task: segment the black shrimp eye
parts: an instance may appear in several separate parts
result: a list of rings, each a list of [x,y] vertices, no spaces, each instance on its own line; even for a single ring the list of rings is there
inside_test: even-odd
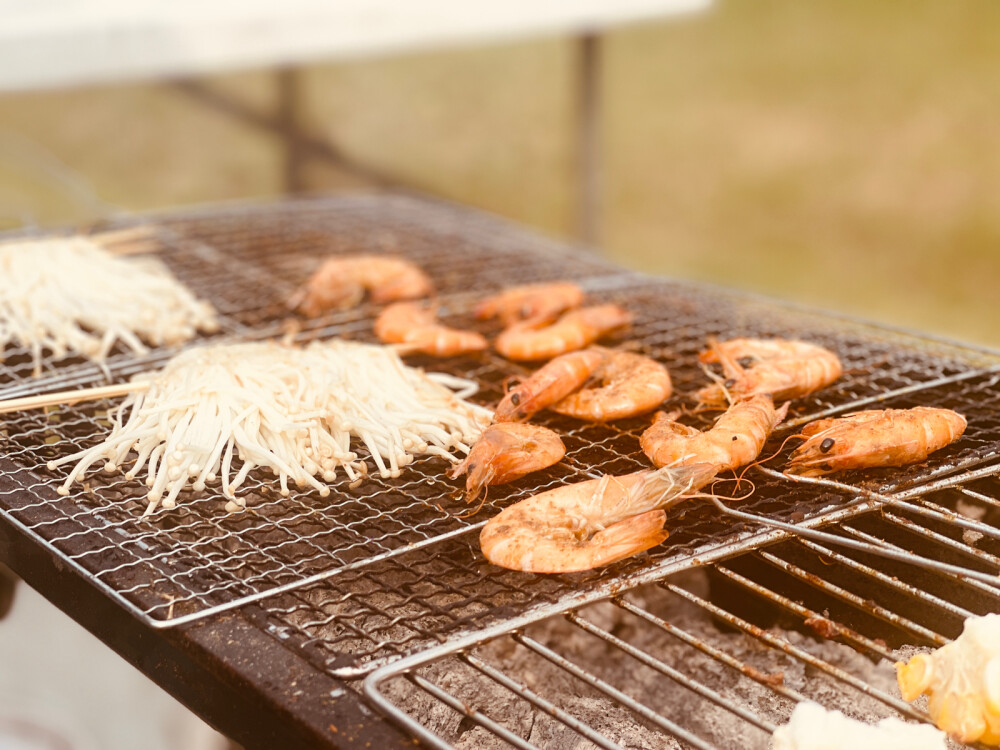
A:
[[[736,379],[730,378],[731,379],[727,379],[724,383],[725,388],[731,388],[737,383]]]
[[[822,441],[819,448],[820,452],[825,453],[829,452],[836,442],[831,438],[827,438]]]
[[[734,442],[738,440],[738,436],[737,435],[733,435],[732,437],[732,441]]]
[[[755,361],[753,357],[748,356],[738,359],[737,361],[739,365],[745,368],[748,368],[753,365]]]
[[[511,395],[511,401],[512,405],[517,406],[520,404],[521,398],[519,393],[516,392]]]

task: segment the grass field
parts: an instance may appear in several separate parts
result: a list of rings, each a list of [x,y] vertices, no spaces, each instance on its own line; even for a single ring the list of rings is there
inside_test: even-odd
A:
[[[706,14],[610,32],[603,39],[603,251],[630,267],[737,286],[956,338],[1000,345],[1000,316],[991,300],[1000,271],[1000,60],[1000,6],[987,0],[862,2],[858,0],[722,0]],[[305,123],[354,157],[390,173],[407,185],[495,211],[557,235],[570,235],[575,221],[575,81],[578,46],[570,39],[544,39],[319,66],[303,70],[300,105]],[[0,97],[0,221],[12,226],[26,216],[47,224],[80,221],[104,210],[58,174],[75,174],[104,200],[128,210],[281,193],[282,146],[276,139],[197,106],[168,85],[127,86]],[[274,76],[260,72],[212,79],[211,83],[266,111],[275,102]],[[309,169],[311,188],[325,191],[359,183],[317,163]],[[41,167],[35,145],[65,165],[65,171]]]

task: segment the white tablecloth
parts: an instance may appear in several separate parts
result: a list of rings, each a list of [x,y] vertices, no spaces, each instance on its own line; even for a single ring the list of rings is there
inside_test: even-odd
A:
[[[145,0],[0,0],[0,92],[198,74],[291,64],[554,33],[575,33],[699,10],[712,0],[509,0],[502,2],[439,0]]]

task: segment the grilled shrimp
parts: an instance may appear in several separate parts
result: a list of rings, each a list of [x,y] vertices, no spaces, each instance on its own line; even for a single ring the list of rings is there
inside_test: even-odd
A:
[[[828,385],[842,375],[842,366],[838,357],[827,349],[804,341],[777,339],[755,339],[739,338],[723,342],[709,340],[710,348],[700,354],[699,358],[702,363],[720,362],[727,380],[700,389],[697,394],[700,403],[710,406],[722,406],[758,394],[771,394],[776,402],[804,396]],[[739,361],[749,359],[751,363],[746,367]]]
[[[654,409],[670,396],[672,387],[668,371],[662,364],[648,357],[633,353],[593,347],[592,349],[603,353],[604,359],[591,373],[590,380],[600,382],[599,387],[585,387],[552,404],[549,408],[557,413],[579,419],[600,422],[630,417],[646,413]]]
[[[643,450],[656,466],[679,465],[695,462],[707,462],[716,466],[719,471],[738,468],[756,459],[774,428],[784,419],[788,409],[788,403],[776,410],[772,398],[767,395],[756,395],[747,400],[735,402],[716,422],[712,428],[704,432],[676,422],[677,412],[669,414],[662,412],[657,413],[652,424],[641,436],[640,443]]]
[[[542,492],[510,506],[486,523],[480,535],[481,550],[489,561],[502,567],[536,573],[557,573],[581,571],[608,564],[644,551],[664,541],[669,533],[663,529],[666,508],[690,496],[714,477],[716,468],[709,464],[693,464],[686,466],[642,471],[619,477],[608,475]]]
[[[388,344],[406,344],[410,350],[434,356],[451,356],[485,349],[489,344],[484,337],[476,332],[450,328],[439,323],[433,311],[411,302],[397,302],[383,309],[375,321],[374,328],[379,340]]]
[[[596,349],[585,349],[556,357],[508,392],[496,408],[494,418],[496,422],[522,421],[580,388],[605,358],[603,351]]]
[[[466,501],[471,502],[486,485],[502,484],[513,481],[529,473],[546,468],[560,461],[565,453],[565,447],[559,436],[550,429],[536,425],[507,422],[490,425],[472,448],[468,456],[450,471],[449,476],[455,478],[467,472],[466,489]]]
[[[323,263],[289,301],[289,306],[311,318],[331,309],[347,309],[360,303],[367,289],[373,301],[378,304],[400,300],[421,298],[434,293],[433,283],[422,270],[410,262],[403,259],[376,255],[351,255],[332,257]]]
[[[587,346],[606,334],[631,323],[632,317],[629,312],[614,304],[607,304],[582,308],[565,313],[556,320],[537,318],[516,323],[505,329],[496,339],[494,345],[497,351],[509,359],[521,361],[531,361],[546,360],[564,353],[577,350]]]
[[[949,409],[926,407],[916,407],[909,409],[868,410],[833,419],[824,419],[806,425],[800,434],[808,439],[793,452],[788,468],[790,473],[806,476],[817,476],[843,470],[890,466],[899,466],[924,460],[929,454],[946,446],[958,439],[964,432],[967,423],[963,416]]]
[[[478,303],[474,310],[476,317],[481,320],[497,318],[506,326],[528,319],[542,318],[549,320],[568,310],[576,308],[582,304],[584,293],[579,286],[571,282],[552,282],[526,285],[509,288]]]

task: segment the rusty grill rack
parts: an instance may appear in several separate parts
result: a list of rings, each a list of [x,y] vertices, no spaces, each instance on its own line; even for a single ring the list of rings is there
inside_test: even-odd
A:
[[[539,420],[564,435],[568,455],[555,467],[492,491],[482,512],[466,519],[456,515],[458,482],[444,478],[445,461],[422,458],[397,480],[373,478],[354,490],[338,485],[328,500],[300,491],[283,498],[264,476],[253,474],[243,489],[250,510],[229,516],[219,496],[182,494],[177,508],[142,519],[144,488],[117,475],[92,474],[65,499],[54,492],[66,473],[47,470],[45,462],[95,444],[105,432],[110,401],[15,415],[0,432],[0,512],[152,628],[178,625],[236,607],[329,674],[355,678],[422,649],[529,622],[779,540],[786,534],[750,520],[733,521],[705,502],[678,506],[667,517],[672,539],[649,553],[598,571],[568,576],[527,575],[493,568],[479,554],[476,533],[486,518],[517,499],[597,471],[623,473],[648,466],[637,445],[646,419],[592,426],[549,414]],[[707,287],[669,282],[631,273],[489,217],[414,197],[350,197],[209,210],[155,218],[161,257],[185,284],[220,310],[221,331],[202,340],[260,339],[283,334],[288,316],[284,302],[324,256],[341,251],[406,254],[434,277],[444,318],[492,335],[497,329],[471,320],[471,304],[484,294],[518,282],[577,279],[594,302],[615,301],[635,312],[636,324],[615,342],[651,355],[670,367],[679,404],[706,380],[695,359],[707,336],[761,335],[802,337],[831,347],[841,355],[848,372],[834,386],[796,403],[784,430],[766,450],[773,451],[789,430],[820,415],[847,412],[870,404],[947,406],[966,414],[970,425],[962,441],[918,466],[848,477],[847,484],[798,484],[775,472],[757,472],[755,494],[738,507],[752,514],[807,528],[864,515],[880,505],[858,489],[890,495],[938,481],[957,483],[995,461],[1000,438],[1000,415],[987,394],[1000,381],[1000,356]],[[159,366],[175,351],[156,350],[141,358],[117,351],[103,369],[80,359],[46,360],[42,378],[31,380],[28,352],[9,349],[0,368],[0,398],[98,384]],[[416,358],[411,363],[475,379],[482,386],[474,401],[496,403],[506,377],[526,370],[491,353],[441,362]],[[306,322],[299,340],[337,335],[369,341],[375,308],[366,305]],[[712,416],[702,414],[691,422],[706,427]]]
[[[890,548],[927,563],[945,562],[992,575],[992,584],[870,554],[795,537],[712,565],[698,578],[688,571],[543,620],[485,632],[460,642],[432,648],[375,671],[364,683],[365,694],[382,711],[432,748],[559,747],[767,748],[772,731],[787,721],[796,703],[807,699],[871,723],[887,716],[931,723],[924,698],[911,705],[900,699],[892,664],[918,651],[942,646],[960,634],[966,618],[1000,609],[1000,479],[984,471],[976,478],[911,493],[879,511],[839,522],[830,536]]]

